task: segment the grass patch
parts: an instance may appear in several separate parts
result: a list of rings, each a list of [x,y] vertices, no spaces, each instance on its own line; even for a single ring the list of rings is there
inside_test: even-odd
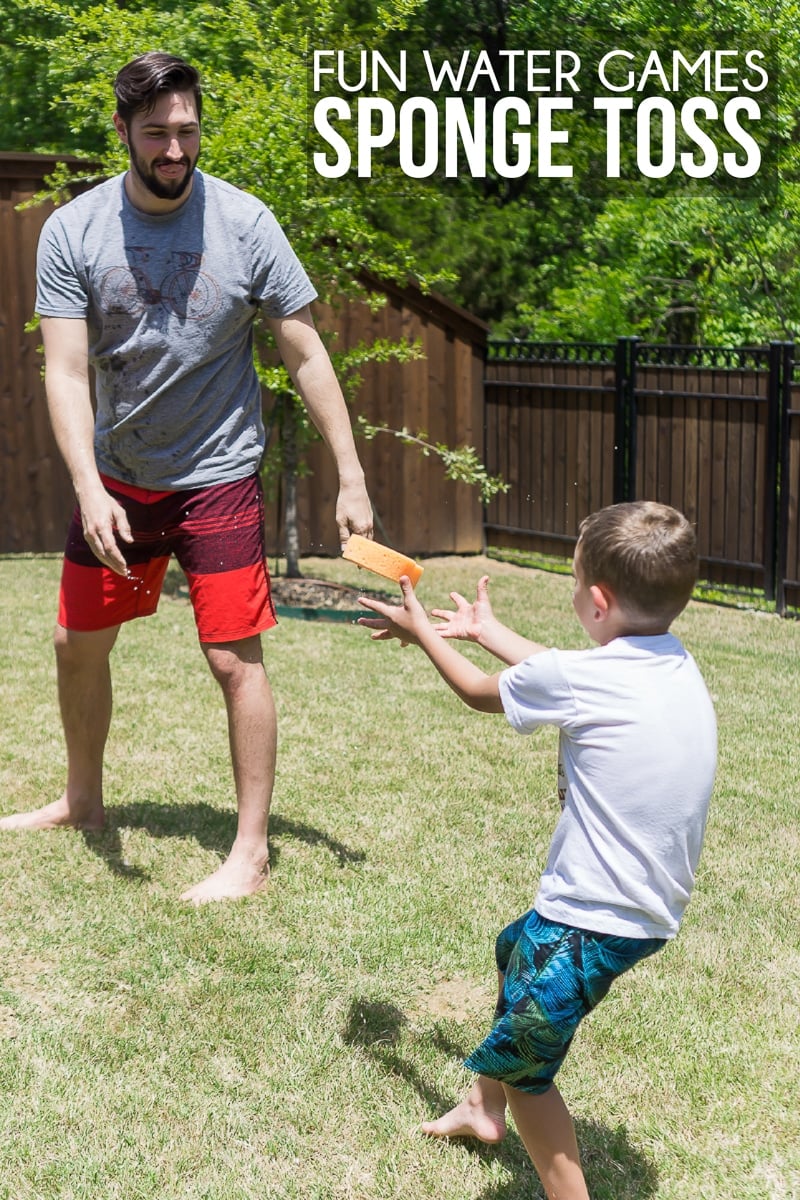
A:
[[[0,1200],[350,1200],[529,1200],[542,1194],[516,1133],[497,1149],[426,1142],[416,1126],[458,1099],[469,1079],[460,1062],[486,1029],[493,1003],[493,938],[502,924],[529,905],[555,820],[555,731],[520,739],[503,720],[466,711],[414,649],[377,645],[353,626],[286,620],[263,638],[280,719],[279,767],[272,823],[273,883],[264,894],[236,904],[188,910],[176,896],[216,866],[234,834],[232,785],[221,699],[198,650],[190,608],[178,594],[163,596],[158,614],[123,631],[113,655],[116,709],[107,755],[108,829],[102,833],[10,834],[0,838],[4,917],[0,938]],[[693,603],[675,626],[700,663],[716,701],[720,725],[720,768],[697,890],[678,941],[625,978],[585,1024],[559,1081],[576,1118],[594,1200],[776,1200],[800,1195],[800,1118],[796,1101],[800,995],[798,760],[800,625],[768,615]],[[57,558],[0,559],[1,811],[35,807],[61,790],[64,767],[50,640],[59,570]],[[484,558],[427,559],[418,595],[428,607],[444,605],[451,588],[469,594],[486,570],[497,614],[537,640],[577,648],[587,643],[570,609],[569,578]],[[303,565],[310,575],[356,584],[365,577],[349,564],[316,558]]]
[[[767,599],[762,589],[716,583],[701,579],[697,583],[693,595],[694,599],[718,605],[772,613],[776,612],[776,602]],[[521,549],[488,547],[486,556],[491,560],[563,575],[570,575],[572,571],[572,556],[565,557]],[[793,617],[799,614],[792,612]]]

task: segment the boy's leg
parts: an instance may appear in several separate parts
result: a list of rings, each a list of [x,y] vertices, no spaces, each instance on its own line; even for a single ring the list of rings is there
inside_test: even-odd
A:
[[[425,1134],[435,1137],[473,1137],[489,1144],[495,1144],[503,1140],[506,1135],[506,1098],[503,1086],[499,1081],[479,1075],[464,1100],[437,1120],[425,1122],[420,1127]]]
[[[589,1200],[589,1194],[581,1166],[573,1121],[557,1088],[552,1084],[545,1093],[529,1094],[504,1084],[506,1096],[520,1136],[542,1181],[548,1200]]]
[[[67,752],[67,785],[60,799],[32,812],[14,814],[0,820],[0,830],[24,829],[39,830],[63,827],[98,829],[104,824],[102,777],[104,750],[111,719],[112,697],[109,657],[119,631],[119,626],[90,632],[76,632],[57,625],[54,639],[57,664],[58,692]]]
[[[181,898],[197,904],[215,900],[236,898],[254,893],[265,884],[269,873],[267,835],[267,824],[274,780],[277,736],[277,721],[272,691],[263,666],[260,635],[255,635],[236,642],[202,645],[213,675],[222,688],[227,710],[230,747],[237,798],[238,822],[236,839],[225,862],[207,878],[186,891]]]
[[[470,1091],[463,1101],[437,1120],[425,1122],[420,1126],[423,1132],[432,1137],[473,1137],[490,1144],[501,1142],[506,1134],[506,1098],[502,1083],[483,1075],[478,1075]],[[502,992],[504,977],[498,970],[498,1003]]]
[[[505,1109],[507,1100],[520,1136],[542,1181],[548,1200],[590,1200],[581,1166],[573,1122],[558,1090],[553,1084],[545,1093],[535,1094],[523,1092],[483,1076],[478,1076],[468,1096],[458,1105],[436,1121],[423,1123],[422,1131],[436,1137],[474,1137],[491,1145],[504,1139],[506,1132]]]

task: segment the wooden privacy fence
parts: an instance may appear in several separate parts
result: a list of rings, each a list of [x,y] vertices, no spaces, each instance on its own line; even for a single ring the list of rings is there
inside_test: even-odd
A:
[[[624,337],[615,344],[545,344],[494,342],[488,350],[485,396],[485,439],[487,467],[514,483],[511,491],[492,500],[485,518],[489,543],[563,555],[571,553],[582,517],[605,504],[639,498],[655,499],[681,509],[696,524],[703,578],[731,588],[762,590],[784,612],[800,605],[800,525],[796,483],[800,469],[800,390],[794,346],[783,342],[750,349],[652,345]]]
[[[63,547],[66,525],[74,505],[71,486],[51,432],[44,402],[38,334],[24,331],[34,312],[35,287],[34,268],[36,247],[41,226],[50,209],[30,208],[21,211],[18,206],[33,197],[43,186],[44,179],[62,159],[42,155],[0,154],[0,552],[52,550]]]

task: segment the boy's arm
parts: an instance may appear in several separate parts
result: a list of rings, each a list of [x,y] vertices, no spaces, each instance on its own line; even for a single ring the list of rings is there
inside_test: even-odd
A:
[[[403,575],[399,581],[403,594],[403,606],[389,605],[367,597],[360,597],[360,603],[378,614],[380,619],[360,618],[359,623],[376,631],[372,637],[377,640],[398,639],[403,643],[415,643],[424,651],[445,681],[464,703],[479,712],[503,713],[499,690],[499,674],[489,675],[463,656],[446,642],[429,622],[424,610],[417,599],[410,579]]]
[[[508,665],[515,665],[534,654],[544,652],[547,648],[521,636],[498,620],[494,615],[488,596],[489,577],[485,575],[478,582],[475,602],[471,604],[462,596],[454,591],[450,595],[456,606],[456,612],[439,609],[432,609],[432,615],[446,622],[434,628],[441,637],[472,641]]]

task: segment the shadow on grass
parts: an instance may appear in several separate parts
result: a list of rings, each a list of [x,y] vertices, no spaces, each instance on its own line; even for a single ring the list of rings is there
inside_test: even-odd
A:
[[[399,1075],[410,1082],[429,1108],[435,1110],[452,1106],[426,1081],[400,1049],[400,1044],[407,1033],[407,1019],[401,1010],[391,1003],[376,1002],[361,999],[352,1001],[342,1036],[345,1042],[362,1050],[377,1061],[387,1073]],[[434,1043],[445,1055],[465,1057],[463,1051],[438,1030],[434,1034]]]
[[[122,829],[143,829],[153,838],[192,838],[205,849],[215,852],[223,859],[227,856],[235,835],[235,814],[219,810],[205,803],[173,805],[145,802],[140,804],[116,806],[108,809],[105,829],[98,831],[83,831],[83,838],[88,848],[105,862],[114,874],[136,881],[147,881],[149,873],[125,860],[121,834]],[[313,846],[321,846],[337,859],[340,866],[366,861],[365,852],[352,849],[318,829],[274,813],[270,820],[270,861],[273,872],[281,856],[272,839],[283,837],[291,838]]]
[[[424,1079],[413,1063],[413,1046],[407,1047],[409,1038],[421,1040],[409,1027],[404,1013],[394,1004],[360,999],[352,1002],[343,1032],[344,1040],[370,1057],[388,1074],[403,1078],[418,1092],[433,1118],[447,1111],[463,1097],[444,1095]],[[624,1126],[610,1127],[594,1120],[576,1119],[576,1130],[589,1191],[594,1200],[646,1200],[656,1194],[659,1178],[655,1166],[630,1143]],[[508,1138],[499,1145],[489,1146],[473,1139],[457,1139],[457,1144],[478,1158],[499,1160],[510,1178],[493,1184],[481,1193],[480,1200],[532,1200],[543,1193],[525,1148],[514,1130],[510,1130]],[[472,1048],[459,1045],[437,1025],[424,1038],[445,1056],[464,1059]],[[540,1186],[534,1194],[531,1186]]]

